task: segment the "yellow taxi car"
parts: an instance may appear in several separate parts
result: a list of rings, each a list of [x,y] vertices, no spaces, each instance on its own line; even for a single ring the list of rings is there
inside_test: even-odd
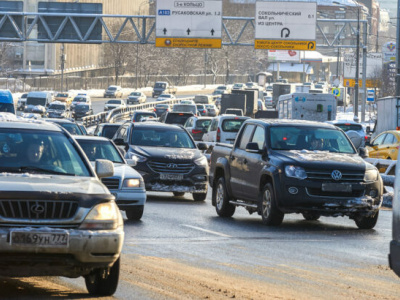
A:
[[[67,92],[60,92],[59,94],[58,92],[54,98],[55,101],[60,101],[66,103],[69,107],[72,102],[74,97],[75,96]]]
[[[369,157],[373,158],[386,159],[397,160],[398,153],[400,145],[400,131],[392,130],[386,131],[381,133],[373,139],[367,147],[369,153]]]

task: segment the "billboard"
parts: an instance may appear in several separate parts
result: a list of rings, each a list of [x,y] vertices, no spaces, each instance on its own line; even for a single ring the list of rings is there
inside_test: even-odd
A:
[[[268,50],[268,60],[269,62],[282,61],[290,61],[299,62],[300,60],[300,51],[294,50]]]
[[[390,41],[392,42],[387,42],[383,44],[382,48],[383,58],[383,62],[385,63],[393,61],[397,60],[396,59],[396,42]]]
[[[372,79],[381,76],[382,68],[382,53],[376,52],[378,53],[367,53],[367,57],[366,76],[367,79]],[[344,78],[349,79],[355,79],[356,75],[356,53],[344,53]],[[359,60],[359,78],[362,79],[363,59],[363,55],[364,54],[360,53]]]

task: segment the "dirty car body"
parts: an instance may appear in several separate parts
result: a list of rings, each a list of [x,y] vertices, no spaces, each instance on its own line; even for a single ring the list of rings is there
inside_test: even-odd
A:
[[[88,287],[89,293],[96,294],[110,295],[116,290],[116,281],[110,287],[107,280],[103,281],[103,286],[107,285],[107,291],[101,289],[90,276],[113,270],[117,260],[119,273],[119,259],[124,237],[122,217],[115,203],[114,198],[103,184],[99,181],[100,177],[113,175],[113,164],[105,160],[96,162],[96,168],[92,169],[82,150],[66,131],[51,123],[36,121],[5,121],[0,119],[0,276],[64,276],[73,278],[83,276],[91,282]],[[36,161],[39,155],[32,155],[36,158],[28,162],[30,145],[39,145],[40,160]]]

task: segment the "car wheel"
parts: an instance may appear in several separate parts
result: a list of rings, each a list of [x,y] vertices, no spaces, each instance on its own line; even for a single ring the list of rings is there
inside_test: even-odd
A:
[[[143,215],[144,210],[144,206],[143,205],[141,206],[137,206],[128,210],[126,210],[126,215],[129,220],[140,220]]]
[[[284,214],[277,208],[276,202],[272,185],[268,182],[264,187],[262,193],[261,198],[262,196],[261,203],[261,209],[262,221],[264,225],[273,226],[277,226],[281,224],[284,218]]]
[[[84,276],[87,289],[90,295],[103,296],[110,296],[114,294],[117,288],[118,284],[120,268],[120,257],[111,268],[107,269],[98,269],[93,271],[88,275]]]
[[[370,229],[374,228],[377,222],[379,214],[379,211],[377,211],[375,215],[372,217],[358,216],[354,219],[356,224],[359,229]]]
[[[228,196],[226,188],[226,185],[224,177],[220,177],[216,183],[214,183],[212,196],[213,200],[213,201],[216,205],[216,210],[217,214],[221,217],[232,217],[235,212],[236,207],[230,203],[229,202]]]
[[[185,193],[183,192],[173,192],[173,193],[175,197],[179,197],[184,196]]]
[[[320,215],[315,213],[305,212],[303,213],[302,214],[305,220],[311,221],[315,221],[319,219],[320,217]]]
[[[206,199],[207,193],[194,193],[192,194],[194,201],[204,201]]]

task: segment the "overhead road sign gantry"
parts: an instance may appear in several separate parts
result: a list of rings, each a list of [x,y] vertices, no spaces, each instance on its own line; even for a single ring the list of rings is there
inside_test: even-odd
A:
[[[306,50],[313,51],[316,47],[316,22],[317,2],[299,2],[289,1],[285,2],[271,1],[256,1],[255,31],[255,49],[269,49],[292,50]]]
[[[191,1],[165,0],[161,1],[157,1],[156,16],[156,39],[155,43],[156,47],[181,48],[221,48],[222,42],[222,0],[203,0],[199,1],[195,0]]]

